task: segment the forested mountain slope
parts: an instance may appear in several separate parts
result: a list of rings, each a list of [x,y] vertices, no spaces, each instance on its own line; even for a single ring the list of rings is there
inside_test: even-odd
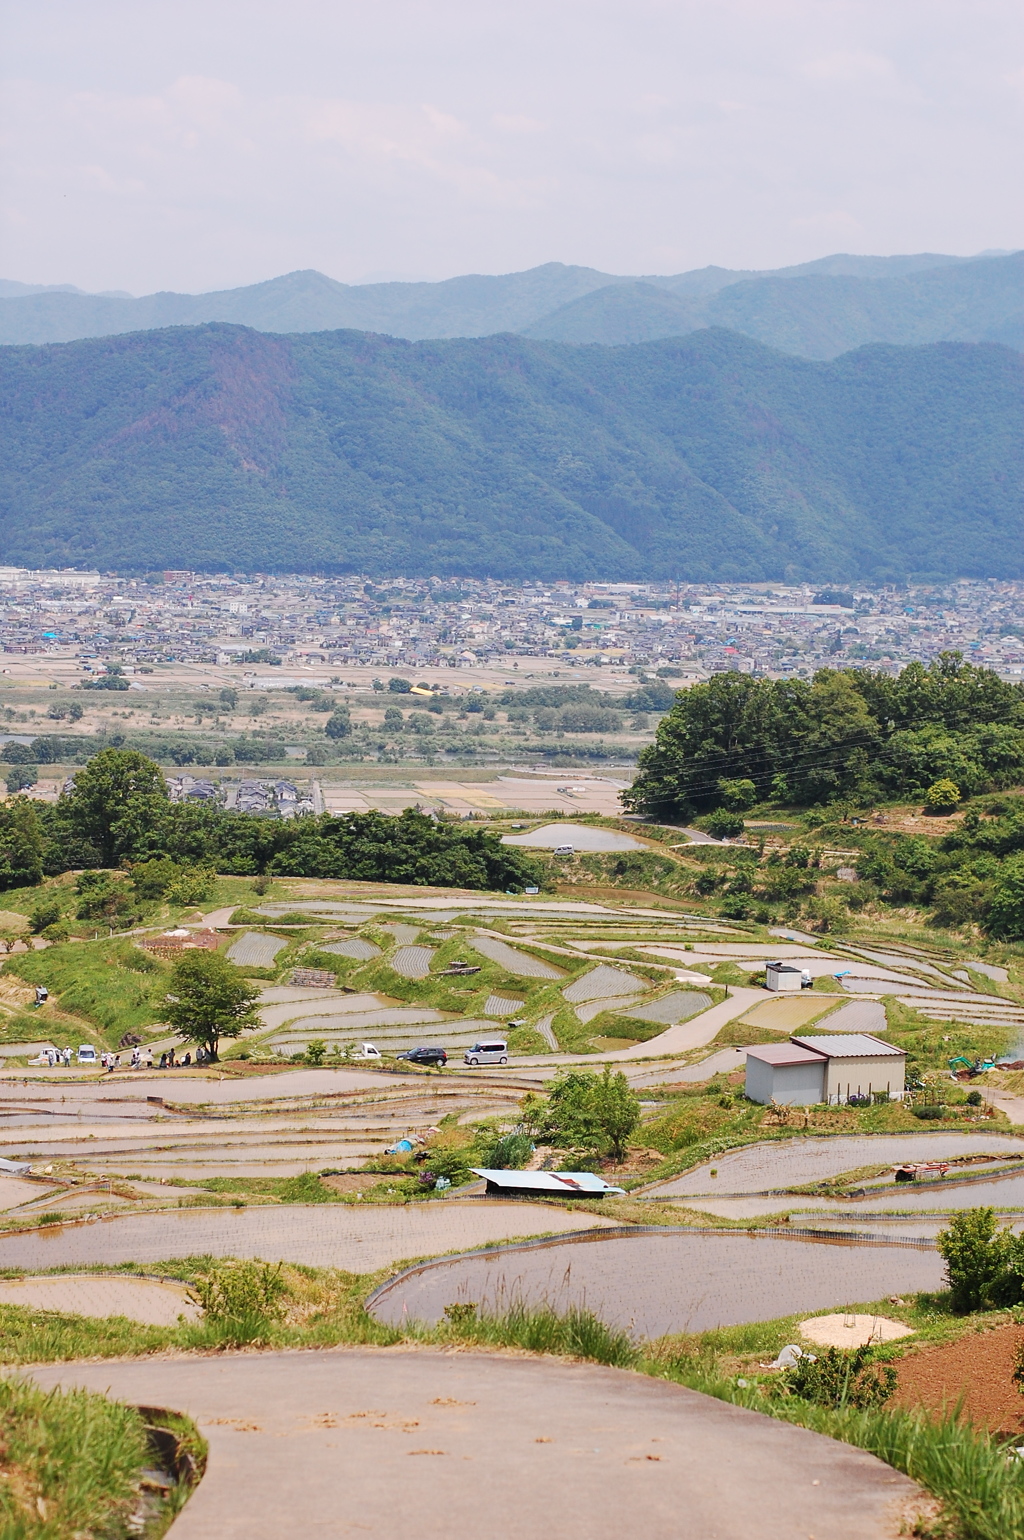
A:
[[[624,277],[555,262],[505,275],[465,275],[440,282],[345,285],[314,271],[299,271],[248,287],[196,295],[163,292],[138,298],[120,294],[88,295],[72,288],[0,283],[0,344],[44,343],[220,320],[276,333],[356,328],[412,339],[478,336],[514,331],[549,340],[613,343],[644,341],[719,324],[804,356],[830,357],[868,341],[1009,340],[992,331],[1024,311],[1024,254],[966,259],[926,253],[882,258],[839,254],[769,273],[736,271],[714,266],[670,276]]]
[[[628,343],[685,334],[710,325],[723,326],[802,357],[828,359],[872,341],[912,345],[943,340],[996,340],[1020,347],[1020,319],[1024,304],[1024,253],[873,277],[833,272],[754,276],[701,293],[656,280],[604,286],[575,299],[522,330],[534,338],[574,342]]]
[[[867,347],[828,363],[802,361],[721,329],[630,347],[572,347],[511,336],[413,343],[350,331],[281,336],[215,323],[48,347],[0,349],[0,560],[28,565],[90,565],[127,571],[163,567],[486,574],[510,577],[893,578],[906,573],[1020,576],[1024,570],[1024,356],[998,345],[943,344],[919,348]]]

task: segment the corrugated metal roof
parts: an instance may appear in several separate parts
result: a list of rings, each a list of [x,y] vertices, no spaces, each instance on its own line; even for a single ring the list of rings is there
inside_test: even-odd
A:
[[[520,1191],[526,1190],[556,1194],[564,1196],[568,1193],[624,1193],[624,1189],[610,1185],[594,1173],[586,1172],[553,1172],[470,1168],[479,1176],[496,1186]]]
[[[820,1064],[825,1061],[826,1055],[790,1042],[776,1045],[769,1045],[747,1049],[747,1058],[752,1057],[776,1067],[814,1062]]]
[[[905,1057],[905,1051],[869,1034],[836,1034],[793,1036],[790,1040],[796,1044],[811,1047],[831,1058],[877,1057],[885,1055]]]

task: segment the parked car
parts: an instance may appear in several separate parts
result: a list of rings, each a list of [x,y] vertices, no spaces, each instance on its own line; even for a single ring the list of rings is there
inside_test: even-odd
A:
[[[423,1065],[435,1065],[440,1066],[447,1063],[447,1053],[443,1048],[432,1046],[423,1046],[397,1054],[397,1059]]]
[[[348,1057],[360,1060],[372,1060],[377,1061],[381,1060],[382,1055],[378,1049],[373,1045],[369,1043],[363,1043]]]
[[[575,854],[575,847],[570,844],[563,844],[554,847],[553,855],[558,856],[571,856]]]
[[[507,1043],[503,1040],[494,1039],[477,1042],[464,1053],[464,1063],[471,1066],[478,1066],[482,1064],[507,1064]]]
[[[79,1045],[77,1052],[77,1062],[80,1064],[96,1064],[98,1061],[98,1056],[95,1047],[91,1045]]]

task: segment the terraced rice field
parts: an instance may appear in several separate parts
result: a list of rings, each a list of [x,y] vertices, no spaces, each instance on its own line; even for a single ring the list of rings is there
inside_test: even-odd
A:
[[[229,960],[241,966],[268,967],[272,965],[276,956],[287,944],[284,939],[253,932],[240,937],[229,949],[227,955]]]
[[[622,970],[600,964],[561,991],[564,998],[572,1005],[598,1000],[605,1000],[638,995],[651,989],[649,982]]]
[[[17,1236],[0,1236],[0,1267],[30,1271],[62,1265],[78,1266],[129,1261],[148,1263],[178,1257],[203,1255],[245,1257],[365,1273],[407,1258],[522,1236],[600,1228],[605,1222],[590,1215],[543,1204],[453,1201],[391,1206],[325,1205],[206,1210],[196,1209],[119,1216],[93,1224],[61,1227],[43,1234],[37,1231]]]
[[[726,1153],[648,1191],[659,1196],[689,1196],[701,1194],[777,1192],[787,1187],[833,1179],[844,1172],[870,1165],[945,1160],[969,1154],[1024,1155],[1024,1140],[1011,1135],[979,1133],[924,1133],[840,1136],[835,1138],[803,1138],[761,1143]]]
[[[422,927],[406,924],[383,925],[382,929],[392,936],[396,945],[401,947],[412,945],[418,938]]]
[[[708,995],[695,991],[677,991],[664,996],[648,1005],[639,1007],[629,1013],[638,1019],[668,1025],[686,1020],[711,1007],[712,1001]]]
[[[186,1287],[153,1280],[85,1274],[0,1281],[0,1303],[94,1317],[123,1316],[147,1324],[173,1326],[180,1316],[195,1320],[202,1312],[190,1299]]]
[[[361,938],[322,944],[319,950],[336,955],[367,961],[382,954],[381,949],[373,943]]]
[[[496,995],[492,995],[487,998],[483,1008],[485,1016],[491,1016],[498,1017],[515,1015],[523,1006],[525,1002],[520,999],[509,998]]]
[[[660,1229],[585,1235],[569,1240],[440,1260],[420,1267],[380,1289],[371,1299],[370,1311],[391,1324],[409,1318],[435,1323],[451,1302],[475,1301],[481,1310],[499,1312],[514,1304],[586,1307],[611,1324],[652,1339],[668,1333],[695,1332],[796,1313],[818,1312],[890,1293],[939,1288],[943,1265],[936,1251],[897,1246],[834,1244],[766,1236]]]
[[[564,971],[548,963],[517,950],[494,938],[477,936],[471,944],[478,953],[501,966],[507,972],[517,977],[556,980],[564,976]]]
[[[746,1013],[742,1019],[750,1024],[781,1032],[795,1032],[835,1008],[835,1002],[809,992],[805,995],[784,996],[766,1000]],[[884,1022],[884,1009],[879,1006],[878,1013]],[[834,1030],[867,1030],[845,1027]]]
[[[429,974],[432,960],[435,954],[434,949],[422,946],[403,945],[398,947],[391,960],[391,966],[396,973],[411,979],[423,979]]]

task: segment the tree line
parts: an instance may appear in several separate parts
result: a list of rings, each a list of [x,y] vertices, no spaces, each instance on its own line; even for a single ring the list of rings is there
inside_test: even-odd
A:
[[[656,817],[683,821],[725,806],[740,811],[763,800],[804,807],[845,798],[867,802],[922,796],[938,781],[951,781],[961,797],[1007,788],[1024,777],[1024,685],[1006,683],[994,671],[965,662],[959,653],[945,653],[933,665],[910,664],[896,676],[868,670],[819,670],[811,681],[774,680],[724,672],[676,696],[675,703],[659,725],[655,742],[641,753],[637,781],[623,799],[631,809]]]
[[[172,803],[160,767],[136,750],[104,748],[84,765],[53,805],[15,796],[0,807],[0,889],[30,885],[68,870],[117,868],[164,859],[183,867],[201,867],[236,875],[284,875],[515,891],[540,882],[539,869],[524,851],[505,845],[490,831],[435,819],[409,808],[396,817],[375,812],[313,816],[280,820],[188,803]]]

